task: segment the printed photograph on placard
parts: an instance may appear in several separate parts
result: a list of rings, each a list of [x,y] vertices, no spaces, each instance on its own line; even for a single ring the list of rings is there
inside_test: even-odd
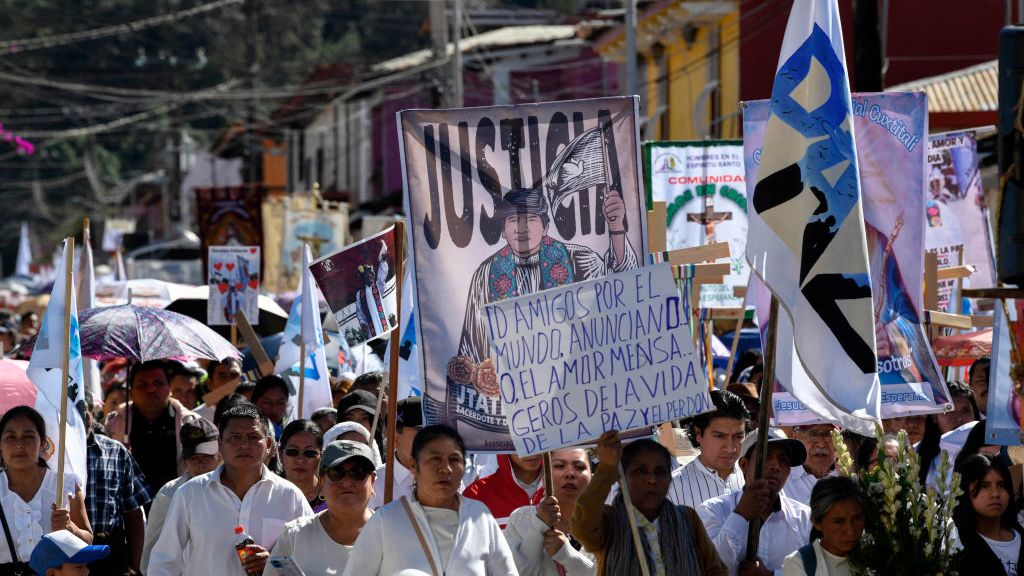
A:
[[[393,227],[385,231],[345,247],[334,253],[314,261],[310,266],[310,270],[339,326],[341,333],[351,348],[388,333],[397,326],[396,280],[395,273],[395,232]]]
[[[251,324],[256,325],[259,319],[258,300],[260,284],[260,246],[209,246],[208,265],[209,290],[207,324],[212,325],[233,325],[235,312],[241,310]]]
[[[400,112],[408,219],[415,280],[418,340],[423,356],[424,410],[426,423],[445,423],[457,428],[471,450],[506,451],[513,449],[482,312],[488,304],[637,268],[646,252],[646,209],[640,174],[636,101],[632,96],[535,104],[444,110],[413,110]]]

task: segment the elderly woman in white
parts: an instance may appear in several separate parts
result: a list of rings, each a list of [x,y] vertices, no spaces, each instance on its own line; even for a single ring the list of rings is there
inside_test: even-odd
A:
[[[496,522],[484,504],[458,495],[458,488],[464,471],[465,451],[463,440],[454,429],[443,425],[426,426],[417,433],[412,445],[413,473],[416,483],[412,498],[402,498],[383,507],[369,520],[360,533],[345,569],[344,576],[404,575],[463,576],[518,576],[511,552]]]
[[[547,497],[537,506],[524,506],[513,511],[504,530],[504,534],[512,551],[517,568],[522,576],[593,576],[596,572],[595,558],[570,536],[570,520],[579,495],[589,483],[592,475],[591,464],[584,449],[564,449],[551,452],[552,476],[552,495]]]

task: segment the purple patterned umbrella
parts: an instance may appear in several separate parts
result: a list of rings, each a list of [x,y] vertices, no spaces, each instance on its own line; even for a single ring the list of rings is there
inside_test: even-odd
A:
[[[229,357],[240,357],[239,351],[224,338],[205,325],[196,320],[184,315],[161,309],[126,304],[126,305],[91,308],[79,313],[80,339],[83,356],[99,360],[118,358],[127,358],[139,361],[166,359],[185,361],[201,358],[219,360]]]

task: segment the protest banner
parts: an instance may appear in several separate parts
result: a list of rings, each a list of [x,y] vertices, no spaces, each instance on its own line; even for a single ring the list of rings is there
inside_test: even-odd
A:
[[[310,267],[314,280],[324,295],[339,327],[340,333],[352,347],[387,334],[397,326],[396,304],[395,231],[394,227],[346,247],[334,253],[315,260]]]
[[[854,118],[874,307],[878,374],[882,390],[882,418],[942,412],[950,400],[927,338],[922,315],[923,295],[920,280],[923,276],[925,235],[924,226],[917,210],[923,210],[925,151],[923,135],[927,134],[926,96],[922,93],[852,94]],[[752,179],[759,162],[761,143],[768,114],[768,101],[753,101],[744,104],[745,157],[748,179]],[[795,425],[822,419],[778,385],[773,398],[774,418],[779,425]],[[753,298],[764,327],[769,299],[760,294]]]
[[[744,298],[735,296],[733,287],[746,287],[750,270],[745,258],[747,231],[747,198],[742,141],[645,142],[645,170],[648,194],[653,202],[666,202],[666,229],[667,251],[727,241],[730,248],[730,272],[724,283],[703,285],[700,294],[700,308],[741,308]]]
[[[648,428],[667,421],[685,418],[713,409],[699,354],[691,340],[689,319],[683,311],[670,264],[662,263],[484,305],[482,311],[491,348],[496,388],[488,391],[500,396],[517,454],[525,456],[595,440],[603,431]]]
[[[297,196],[289,198],[285,205],[279,273],[284,284],[294,286],[299,282],[302,269],[302,251],[304,245],[309,245],[315,259],[342,249],[349,240],[348,231],[348,204],[332,203],[328,206],[318,207],[316,198],[311,197]]]
[[[259,323],[258,299],[260,284],[260,246],[210,246],[208,257],[209,296],[207,303],[207,325],[234,325],[235,312],[241,311],[253,326]]]
[[[634,96],[453,110],[411,110],[398,113],[414,278],[417,340],[423,360],[425,422],[452,424],[464,437],[468,450],[506,452],[513,448],[501,400],[494,392],[496,383],[479,380],[491,363],[485,324],[478,311],[490,303],[637,268],[646,254],[645,203],[640,181],[637,106]]]
[[[202,272],[208,272],[208,250],[210,246],[262,246],[262,214],[261,207],[263,190],[240,186],[224,188],[196,188],[196,213],[199,226],[200,250],[203,260]],[[206,277],[203,282],[210,280]]]
[[[1014,299],[996,300],[991,360],[988,385],[988,399],[985,423],[986,429],[986,443],[998,445],[1022,445],[1020,384],[1024,374],[1024,359],[1021,352],[1021,345],[1024,341],[1024,300]]]
[[[927,182],[925,198],[926,230],[926,250],[937,253],[939,269],[961,265],[959,254],[963,252],[963,264],[974,266],[975,272],[963,282],[965,287],[987,287],[995,285],[995,270],[991,234],[979,168],[975,131],[962,131],[930,135],[927,154]],[[938,311],[960,314],[956,280],[949,279],[938,282]]]

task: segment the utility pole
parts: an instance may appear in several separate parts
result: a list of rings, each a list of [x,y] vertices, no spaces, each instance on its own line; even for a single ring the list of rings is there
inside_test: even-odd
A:
[[[638,94],[637,73],[636,16],[636,0],[625,0],[626,53],[625,55],[626,61],[626,94],[631,96]],[[645,103],[641,102],[641,108]]]
[[[883,67],[882,40],[879,30],[879,19],[878,0],[854,0],[853,6],[854,12],[854,37],[856,38],[854,60],[854,78],[857,92],[882,92],[884,83],[882,71]]]
[[[258,67],[257,44],[259,31],[257,17],[257,0],[245,0],[246,44],[246,54],[248,85],[250,92],[247,105],[245,140],[245,153],[248,158],[248,181],[254,190],[259,178],[257,169],[256,114],[257,105],[256,94]]]
[[[448,28],[448,24],[446,11],[447,1],[440,1],[430,2],[429,12],[431,36],[431,46],[435,60],[443,59],[447,62]],[[436,105],[444,108],[452,107],[452,89],[449,77],[444,66],[438,66],[432,73],[437,91],[440,98],[436,99]]]
[[[453,88],[453,107],[460,108],[464,106],[463,70],[463,61],[460,47],[462,20],[462,0],[452,0],[454,4],[453,17],[454,15],[454,23],[452,27],[453,39],[452,86]]]

